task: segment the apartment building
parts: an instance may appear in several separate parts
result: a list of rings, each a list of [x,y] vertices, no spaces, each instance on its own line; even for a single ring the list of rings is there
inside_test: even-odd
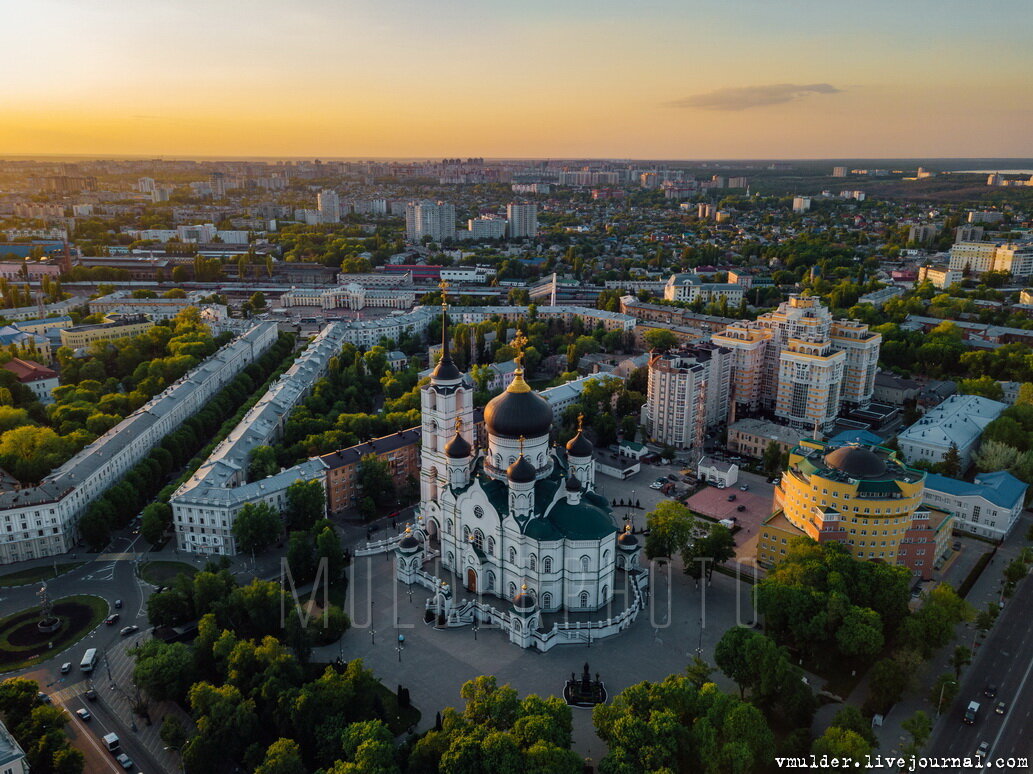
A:
[[[110,341],[132,337],[142,334],[154,326],[154,321],[142,314],[128,314],[124,315],[112,314],[104,318],[106,322],[76,326],[61,330],[60,335],[61,345],[76,349],[86,347],[95,342],[102,341]]]
[[[51,391],[59,386],[59,378],[57,372],[34,361],[14,358],[0,367],[14,374],[20,383],[32,390],[39,402],[43,404],[47,404],[55,402]]]
[[[949,252],[949,268],[968,274],[980,275],[992,271],[1006,272],[1015,278],[1027,278],[1033,275],[1033,243],[969,242],[958,242],[952,246]]]
[[[727,420],[731,367],[731,351],[712,344],[703,344],[655,354],[649,360],[646,402],[643,408],[643,423],[652,438],[658,443],[667,444],[677,448],[702,448],[705,431]]]
[[[232,341],[94,441],[50,474],[38,485],[0,492],[0,564],[57,555],[70,550],[77,540],[77,522],[91,502],[114,484],[168,434],[200,409],[245,367],[267,350],[278,337],[276,323],[259,323]]]
[[[936,474],[928,474],[926,478],[924,500],[931,505],[954,514],[954,529],[994,540],[1003,540],[1011,531],[1020,518],[1024,505],[1026,492],[1029,485],[1006,471],[979,474],[972,483]]]
[[[532,203],[521,204],[517,203],[507,204],[507,213],[508,235],[510,239],[532,238],[536,237],[538,232],[537,205]]]
[[[935,287],[939,289],[945,289],[956,283],[960,283],[963,278],[963,274],[962,270],[944,265],[927,265],[918,268],[917,284],[928,281]]]
[[[746,414],[771,410],[777,418],[794,427],[806,430],[828,430],[840,410],[855,406],[866,406],[871,400],[882,337],[861,323],[833,319],[830,311],[815,297],[793,295],[774,311],[761,315],[754,321],[737,321],[711,337],[712,342],[733,351],[732,382],[737,409]]]
[[[835,447],[806,438],[790,452],[789,465],[775,491],[775,512],[762,526],[758,540],[757,559],[762,566],[772,566],[784,558],[790,539],[805,536],[820,542],[839,541],[857,558],[902,565],[925,578],[930,576],[938,559],[948,552],[953,514],[922,504],[926,473],[905,467],[895,452],[882,447],[868,447],[852,444]]]
[[[762,460],[764,454],[771,442],[775,443],[782,453],[787,453],[802,440],[802,433],[798,430],[762,419],[750,417],[738,420],[728,426],[728,437],[726,447],[731,453]]]
[[[264,502],[280,512],[286,507],[286,490],[295,481],[317,481],[326,487],[326,465],[320,458],[313,458],[258,481],[247,482],[248,461],[255,447],[269,444],[279,438],[289,415],[317,381],[327,373],[330,359],[339,353],[345,340],[346,325],[342,323],[333,323],[323,328],[291,366],[267,391],[189,479],[178,488],[170,500],[178,550],[207,555],[236,555],[237,548],[232,529],[237,514],[246,504]]]
[[[406,239],[410,242],[418,242],[427,237],[436,242],[454,239],[456,234],[456,214],[454,205],[440,201],[434,202],[427,200],[416,202],[410,202],[406,207],[405,213],[406,229]]]
[[[370,454],[387,463],[397,491],[405,486],[409,478],[419,481],[420,469],[420,456],[419,452],[422,432],[420,427],[415,427],[327,454],[320,457],[326,468],[327,509],[331,513],[336,514],[355,506],[362,494],[357,482],[360,462],[366,456]]]
[[[29,774],[29,767],[25,752],[4,724],[0,721],[0,774]]]

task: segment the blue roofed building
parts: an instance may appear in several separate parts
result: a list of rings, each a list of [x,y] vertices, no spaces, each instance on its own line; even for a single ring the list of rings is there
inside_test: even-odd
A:
[[[859,429],[849,429],[836,434],[828,439],[827,444],[831,446],[857,445],[864,446],[880,446],[884,444],[884,439],[877,435],[867,430]]]
[[[1007,536],[1018,520],[1023,508],[1028,484],[1006,471],[979,474],[972,483],[932,473],[927,474],[923,502],[954,514],[954,529],[999,541]]]

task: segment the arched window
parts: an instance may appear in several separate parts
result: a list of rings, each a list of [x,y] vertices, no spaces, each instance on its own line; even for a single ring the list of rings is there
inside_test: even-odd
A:
[[[509,562],[512,564],[516,564],[517,558],[517,552],[512,546],[509,550]]]
[[[463,533],[463,539],[464,543],[468,543],[470,539],[471,533],[469,526],[464,526]]]
[[[446,566],[450,568],[454,568],[455,564],[454,553],[450,551],[447,555],[447,561]]]
[[[500,453],[496,453],[495,458],[495,467],[501,470],[502,466],[502,457]]]
[[[484,538],[483,532],[479,529],[474,531],[474,544],[478,550],[483,550]]]
[[[532,571],[537,571],[537,559],[536,555],[532,553],[529,558],[529,569]]]
[[[579,598],[580,606],[583,608],[587,608],[589,603],[589,594],[586,590],[580,593]]]
[[[515,583],[510,582],[508,588],[508,595],[511,599],[515,597],[517,588]]]
[[[609,598],[609,591],[608,586],[604,586],[602,589],[600,601],[605,603]]]
[[[616,567],[621,569],[624,568],[625,563],[624,562],[624,558],[622,555],[618,554],[616,562]]]
[[[587,555],[583,555],[580,559],[581,572],[588,572],[590,568],[590,557]]]
[[[493,537],[489,537],[487,541],[487,554],[494,556],[495,550],[495,542]]]
[[[601,566],[606,567],[609,563],[611,553],[609,549],[606,549],[603,554],[603,562]]]
[[[552,598],[551,593],[543,593],[541,600],[541,607],[544,609],[550,609],[552,606]]]
[[[496,576],[493,571],[488,571],[486,581],[486,586],[488,591],[494,591],[495,589]]]
[[[453,534],[454,524],[452,519],[448,519],[446,523],[446,534]]]
[[[543,573],[548,574],[552,572],[552,559],[549,555],[543,558]]]

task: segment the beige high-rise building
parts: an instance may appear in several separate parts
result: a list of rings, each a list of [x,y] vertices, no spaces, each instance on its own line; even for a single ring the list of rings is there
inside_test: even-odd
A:
[[[993,242],[958,242],[951,247],[950,252],[949,268],[979,275],[992,271],[1008,272],[1014,278],[1027,278],[1033,275],[1033,244],[1023,243],[1022,244]]]
[[[647,401],[643,408],[643,423],[652,438],[657,442],[679,448],[702,448],[705,431],[726,421],[728,416],[732,352],[724,348],[710,343],[655,354],[651,357],[648,368]]]
[[[867,325],[850,321],[837,321],[817,297],[792,295],[774,311],[762,315],[755,321],[738,322],[712,336],[712,342],[732,350],[732,374],[733,398],[738,409],[748,414],[763,410],[772,411],[778,419],[794,427],[810,430],[828,430],[841,409],[870,404],[882,337],[870,331]]]

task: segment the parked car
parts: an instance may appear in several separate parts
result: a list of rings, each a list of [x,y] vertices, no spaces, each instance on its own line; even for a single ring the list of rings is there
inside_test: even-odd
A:
[[[105,625],[114,625],[118,621],[120,616],[117,612],[108,616],[105,620]]]
[[[727,496],[727,500],[728,502],[732,502],[736,500],[736,496],[735,494],[731,494]]]
[[[737,511],[740,512],[745,512],[747,506],[743,505],[738,505],[737,507]]]
[[[37,696],[39,701],[43,703],[48,705],[52,703],[50,697],[46,693],[42,692],[38,692]]]
[[[71,670],[72,666],[71,662],[66,662],[61,665],[60,670],[61,674],[68,674]]]
[[[123,601],[120,599],[116,599],[114,602],[114,607],[117,609],[121,609],[123,606]]]
[[[961,542],[959,541],[954,541],[953,545],[952,546],[953,550],[957,551],[961,550],[962,546]]]
[[[741,491],[745,492],[749,490],[749,485],[747,484],[743,484],[745,485],[740,486],[740,491]]]
[[[655,490],[660,490],[664,484],[660,481],[654,481],[650,483],[649,488]]]
[[[1005,715],[1007,711],[1007,707],[1006,702],[1000,700],[995,707],[995,713],[1001,715]]]
[[[138,631],[139,627],[135,625],[128,625],[130,626],[123,627],[120,631],[120,635],[124,637],[132,634]]]
[[[95,701],[97,698],[97,694],[94,689],[90,688],[83,694],[86,699],[90,701]]]
[[[82,721],[86,722],[90,720],[92,716],[88,710],[84,708],[80,708],[75,711],[75,713]]]
[[[123,753],[116,757],[117,762],[126,770],[132,769],[135,765],[131,758],[127,754]]]
[[[976,757],[979,758],[985,757],[989,751],[989,743],[986,741],[982,741],[979,745],[975,754]]]

